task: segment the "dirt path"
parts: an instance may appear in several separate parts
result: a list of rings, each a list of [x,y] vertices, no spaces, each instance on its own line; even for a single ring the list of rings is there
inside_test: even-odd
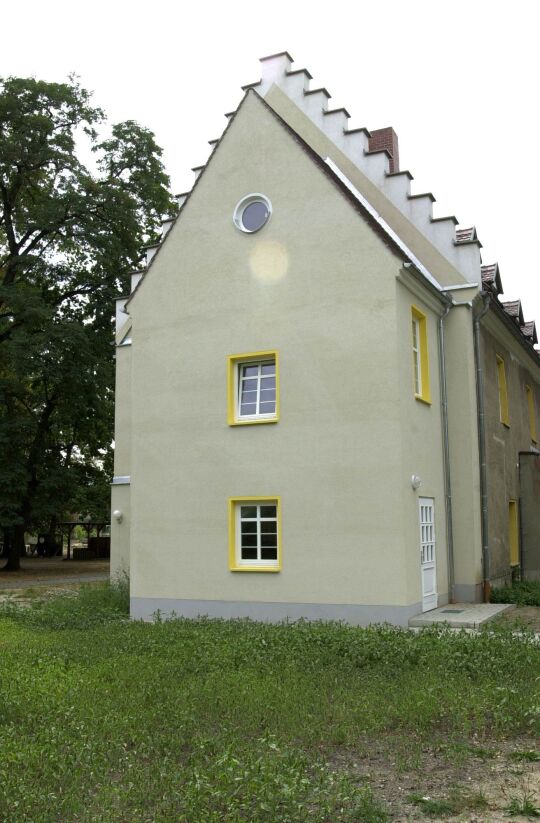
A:
[[[513,610],[507,613],[503,613],[499,619],[500,623],[513,624],[517,623],[525,625],[528,628],[535,632],[540,633],[540,607],[530,606],[525,607],[517,607]]]
[[[27,588],[32,588],[36,586],[91,582],[108,579],[110,565],[108,560],[76,561],[59,558],[49,558],[31,557],[22,559],[20,572],[0,572],[0,591]],[[2,559],[0,559],[0,567],[2,564]]]
[[[468,751],[454,754],[442,747],[401,749],[396,740],[382,741],[380,747],[368,746],[353,757],[353,769],[357,774],[387,806],[393,823],[408,823],[412,821],[445,821],[449,823],[509,823],[535,819],[517,812],[518,807],[528,799],[532,807],[540,813],[540,762],[527,759],[540,756],[537,740],[531,739],[509,742],[482,741],[466,747]],[[332,766],[338,769],[351,767],[351,752],[344,753],[333,759]],[[514,802],[516,813],[511,814],[509,810]],[[441,804],[448,806],[443,812],[440,808]]]

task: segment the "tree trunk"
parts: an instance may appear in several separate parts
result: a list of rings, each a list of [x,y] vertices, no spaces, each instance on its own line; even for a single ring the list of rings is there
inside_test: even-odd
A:
[[[4,554],[7,558],[7,563],[0,571],[4,572],[16,571],[20,571],[20,559],[24,554],[25,550],[24,535],[25,533],[24,524],[20,524],[10,529],[4,529]]]

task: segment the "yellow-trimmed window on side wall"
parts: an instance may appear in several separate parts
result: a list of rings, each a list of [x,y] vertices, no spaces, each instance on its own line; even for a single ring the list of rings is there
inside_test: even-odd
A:
[[[279,360],[277,351],[262,351],[258,352],[230,355],[227,359],[228,404],[227,408],[228,424],[232,426],[277,422],[279,418]]]
[[[281,568],[281,509],[279,497],[240,497],[229,499],[229,567],[232,572],[279,572]]]
[[[531,441],[535,444],[537,443],[536,416],[535,413],[535,404],[533,391],[529,385],[525,385],[525,389],[527,402],[527,406],[529,421],[529,425]]]
[[[500,421],[506,426],[510,426],[509,413],[509,409],[506,376],[505,361],[501,356],[496,355],[497,370],[498,376],[499,403],[500,413]]]
[[[413,366],[413,384],[414,394],[417,399],[426,403],[431,403],[429,364],[428,344],[427,333],[427,316],[416,307],[412,305],[411,310],[412,344]]]
[[[510,565],[513,566],[519,565],[520,560],[519,555],[519,537],[518,514],[518,505],[516,500],[510,500],[509,503],[508,513],[509,535],[509,545]]]

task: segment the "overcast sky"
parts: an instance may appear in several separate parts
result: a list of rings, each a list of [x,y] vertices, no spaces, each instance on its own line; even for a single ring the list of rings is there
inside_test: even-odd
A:
[[[223,115],[238,105],[241,85],[260,78],[258,57],[288,49],[295,61],[294,68],[308,68],[313,76],[312,87],[324,85],[332,95],[331,107],[346,106],[351,115],[350,128],[393,126],[399,135],[401,168],[413,172],[413,192],[432,191],[436,198],[435,215],[455,214],[462,227],[476,225],[482,244],[483,263],[499,262],[506,299],[522,298],[525,319],[540,319],[540,264],[537,249],[540,186],[539,117],[539,3],[526,0],[507,2],[474,0],[445,3],[424,0],[314,3],[295,0],[266,2],[146,2],[115,0],[78,3],[59,0],[3,4],[0,75],[33,75],[42,79],[60,81],[73,71],[80,75],[82,85],[94,91],[94,102],[104,108],[111,122],[134,118],[154,131],[163,150],[174,193],[192,188],[191,167],[205,162],[209,151],[208,140],[219,137],[227,122]]]

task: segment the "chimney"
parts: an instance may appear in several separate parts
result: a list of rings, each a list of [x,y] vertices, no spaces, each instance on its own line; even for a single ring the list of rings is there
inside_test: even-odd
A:
[[[399,156],[398,137],[392,127],[387,127],[371,131],[371,136],[369,140],[369,151],[377,151],[386,149],[390,155],[390,173],[399,172]]]

